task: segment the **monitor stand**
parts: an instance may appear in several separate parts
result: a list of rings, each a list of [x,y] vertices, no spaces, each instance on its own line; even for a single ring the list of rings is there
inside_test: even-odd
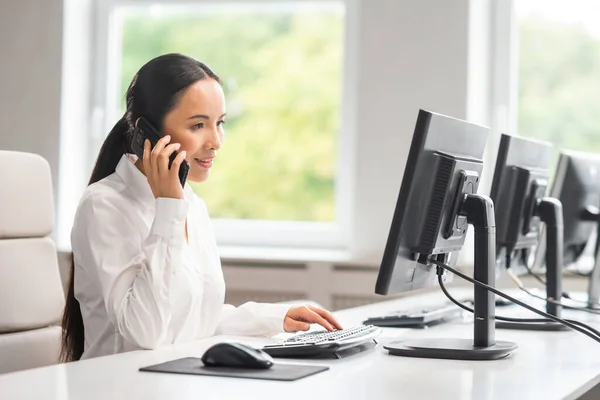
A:
[[[600,251],[597,250],[595,253],[595,260],[593,268],[589,276],[588,285],[588,302],[587,307],[591,309],[600,309],[600,304],[599,306],[600,298]]]
[[[467,360],[492,360],[501,359],[509,355],[517,346],[515,342],[495,341],[495,327],[494,323],[495,307],[494,294],[477,285],[474,288],[474,339],[429,338],[394,342],[384,346],[391,355],[425,358],[433,358]],[[487,196],[475,194],[466,194],[461,205],[460,214],[467,217],[467,222],[475,227],[475,246],[474,279],[491,286],[495,286],[495,222],[493,204],[492,200]]]
[[[599,309],[600,295],[600,213],[597,207],[587,206],[583,212],[582,219],[589,221],[593,221],[597,223],[597,234],[595,248],[595,259],[593,267],[588,279],[588,303],[587,307],[591,309]]]
[[[548,299],[560,301],[562,297],[563,237],[563,221],[562,206],[559,200],[548,197],[540,200],[534,210],[534,214],[539,217],[546,226],[546,295]],[[527,323],[496,321],[496,327],[500,329],[511,329],[545,331],[562,331],[570,329],[562,324],[554,322],[538,323]],[[546,310],[548,314],[560,318],[562,307],[559,305],[551,303],[546,303]]]

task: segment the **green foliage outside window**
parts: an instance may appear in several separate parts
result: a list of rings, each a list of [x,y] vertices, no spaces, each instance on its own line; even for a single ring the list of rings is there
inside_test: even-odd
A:
[[[123,19],[121,93],[125,91],[134,74],[145,62],[161,54],[177,52],[192,56],[204,62],[222,78],[227,101],[228,113],[225,142],[216,159],[208,182],[192,187],[206,201],[212,217],[225,218],[330,222],[335,220],[335,203],[334,194],[341,99],[343,44],[343,16],[340,12],[311,12],[210,14],[150,16],[140,13],[127,14]]]
[[[591,35],[582,25],[564,24],[533,17],[529,17],[519,20],[519,133],[524,136],[529,136],[553,142],[558,150],[565,149],[595,152],[600,152],[600,39]]]

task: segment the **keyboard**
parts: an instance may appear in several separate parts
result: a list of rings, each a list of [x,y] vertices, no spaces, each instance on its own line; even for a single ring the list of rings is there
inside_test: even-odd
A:
[[[363,324],[366,324],[383,327],[394,327],[417,328],[422,328],[440,323],[462,316],[463,310],[453,304],[446,305],[399,310],[390,313],[386,315],[368,318]],[[472,307],[472,303],[463,303],[467,306]]]
[[[306,358],[334,356],[338,357],[345,353],[351,353],[352,350],[359,351],[366,348],[375,343],[374,340],[381,332],[381,328],[366,325],[333,331],[319,330],[297,334],[281,342],[263,347],[264,351],[273,357]]]

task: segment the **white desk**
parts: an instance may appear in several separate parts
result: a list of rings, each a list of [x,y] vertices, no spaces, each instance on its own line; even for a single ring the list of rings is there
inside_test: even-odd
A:
[[[330,370],[295,382],[283,382],[138,372],[141,367],[189,356],[200,357],[208,346],[225,339],[236,339],[257,345],[268,343],[268,339],[219,337],[170,347],[154,351],[139,351],[63,365],[47,367],[0,376],[0,399],[195,399],[307,399],[311,398],[336,399],[473,399],[481,400],[516,399],[574,399],[600,383],[600,344],[576,332],[546,332],[497,330],[496,339],[515,341],[520,346],[509,358],[497,361],[463,361],[409,358],[391,356],[380,346],[370,351],[340,360],[306,361],[330,366]],[[439,293],[380,303],[336,313],[343,325],[357,325],[368,316],[377,315],[409,305],[442,300]],[[386,329],[379,342],[384,343],[401,338],[432,337],[472,337],[472,324],[458,321],[424,330]],[[600,326],[600,319],[580,313],[568,315],[589,321],[596,320],[595,326]],[[501,314],[508,315],[504,308]]]

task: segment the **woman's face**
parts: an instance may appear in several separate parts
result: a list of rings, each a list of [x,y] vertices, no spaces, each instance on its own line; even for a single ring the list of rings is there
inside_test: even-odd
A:
[[[224,93],[219,83],[212,78],[205,78],[190,86],[183,94],[178,103],[166,116],[164,122],[164,134],[171,135],[171,143],[181,143],[180,151],[186,150],[186,160],[190,167],[187,179],[194,182],[202,182],[207,180],[215,157],[222,144],[224,137],[223,125],[226,112]]]

